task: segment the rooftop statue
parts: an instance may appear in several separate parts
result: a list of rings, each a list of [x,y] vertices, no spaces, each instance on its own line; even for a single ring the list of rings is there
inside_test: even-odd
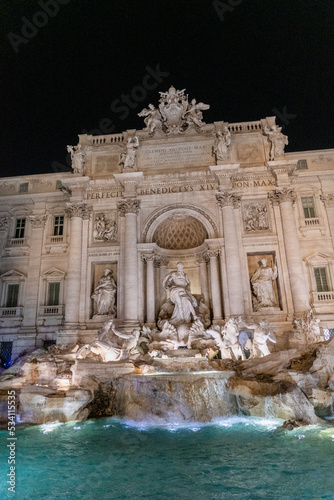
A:
[[[77,173],[83,175],[84,175],[85,158],[85,154],[80,143],[78,146],[72,146],[68,145],[67,147],[67,151],[71,154],[71,157],[73,173]]]
[[[229,151],[228,149],[231,143],[231,134],[228,128],[229,127],[224,127],[224,133],[221,131],[216,132],[216,136],[215,141],[213,147],[213,155],[215,156],[217,165],[220,161],[225,161],[230,158],[229,157]]]
[[[271,142],[270,155],[269,159],[272,161],[276,158],[284,155],[284,151],[285,145],[288,145],[288,137],[281,133],[282,128],[274,124],[270,130],[266,125],[264,128],[264,134],[268,136],[269,141]]]
[[[159,109],[157,109],[151,104],[140,112],[137,116],[145,117],[144,121],[146,125],[145,129],[152,136],[158,128],[167,134],[182,134],[187,130],[193,126],[198,132],[205,123],[203,121],[202,111],[210,108],[210,106],[201,102],[197,103],[195,98],[189,104],[188,97],[184,94],[185,90],[176,90],[172,85],[167,92],[160,92]]]

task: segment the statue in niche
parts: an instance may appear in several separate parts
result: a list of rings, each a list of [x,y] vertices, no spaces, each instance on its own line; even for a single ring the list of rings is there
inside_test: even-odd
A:
[[[71,158],[73,173],[77,173],[83,175],[84,175],[85,155],[85,154],[80,143],[79,143],[77,147],[68,145],[67,147],[67,151],[71,154]]]
[[[136,158],[137,150],[139,146],[139,140],[137,136],[132,137],[134,138],[128,138],[126,143],[120,156],[120,165],[124,165],[122,171],[137,171],[136,164]]]
[[[180,261],[177,265],[177,271],[173,271],[166,275],[163,281],[163,287],[170,292],[170,300],[174,305],[173,313],[169,321],[172,325],[178,325],[181,323],[187,323],[195,320],[199,318],[195,310],[197,306],[197,301],[194,296],[190,292],[190,282],[188,277],[184,271],[184,264]]]
[[[228,128],[225,125],[223,134],[220,130],[216,132],[216,136],[214,144],[212,149],[212,153],[216,159],[217,165],[219,161],[224,161],[230,158],[229,151],[228,149],[231,143],[231,134]]]
[[[288,137],[281,133],[282,128],[274,124],[270,130],[267,125],[264,128],[264,134],[268,136],[268,138],[271,143],[269,159],[273,161],[277,157],[284,155],[284,151],[285,145],[288,145]]]
[[[77,351],[76,355],[77,359],[86,359],[89,354],[92,353],[99,356],[103,362],[114,361],[122,361],[127,359],[133,354],[138,355],[137,346],[140,334],[140,330],[136,329],[129,335],[116,330],[112,319],[104,323],[98,334],[98,339],[90,344],[86,344]],[[124,339],[120,346],[120,340],[118,339]]]
[[[116,312],[115,299],[117,288],[116,284],[112,276],[113,272],[110,268],[106,268],[103,275],[99,281],[91,297],[95,301],[97,310],[97,315],[111,315],[114,317]]]
[[[145,117],[144,120],[146,127],[144,130],[148,131],[148,132],[151,137],[154,133],[156,128],[161,128],[162,117],[161,116],[160,111],[153,106],[155,105],[149,104],[148,109],[144,108],[139,114],[138,112],[138,116],[143,117]]]
[[[97,214],[95,218],[94,225],[93,234],[94,240],[99,241],[116,241],[117,237],[117,225],[115,221],[107,220],[104,214]]]
[[[252,204],[246,204],[244,207],[245,227],[246,231],[256,231],[265,230],[269,229],[268,217],[267,213],[267,209],[265,204],[254,203]]]
[[[276,263],[273,269],[267,266],[267,259],[263,257],[258,263],[258,267],[250,279],[254,296],[253,299],[253,305],[254,311],[258,311],[264,308],[273,307],[277,308],[279,306],[273,284],[277,277],[277,268]]]

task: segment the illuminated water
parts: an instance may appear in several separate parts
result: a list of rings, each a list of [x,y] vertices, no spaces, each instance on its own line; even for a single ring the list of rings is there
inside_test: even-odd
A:
[[[214,425],[194,425],[187,427],[152,428],[122,423],[113,419],[105,419],[80,423],[54,424],[23,429],[17,431],[17,486],[15,495],[8,491],[3,479],[8,467],[5,456],[7,432],[1,431],[0,436],[0,448],[1,476],[0,499],[32,500],[51,499],[145,500],[278,499],[287,500],[334,499],[334,427],[308,426],[289,432],[275,429],[283,423],[279,421],[235,417],[223,420]]]

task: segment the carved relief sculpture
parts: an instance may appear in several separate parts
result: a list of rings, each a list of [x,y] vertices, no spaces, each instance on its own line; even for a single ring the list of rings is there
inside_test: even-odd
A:
[[[137,171],[136,164],[136,158],[137,150],[139,146],[139,140],[137,136],[132,137],[134,138],[128,138],[126,143],[120,156],[120,165],[124,165],[122,171]]]
[[[77,173],[83,175],[84,175],[85,158],[85,154],[80,143],[78,146],[72,146],[68,145],[67,147],[67,151],[71,154],[71,157],[73,173]]]
[[[268,230],[269,228],[268,215],[266,205],[264,202],[251,202],[253,203],[248,203],[244,205],[243,210],[244,208],[244,220],[245,230],[250,232],[255,231]]]
[[[270,141],[271,145],[269,158],[272,162],[276,157],[284,156],[284,151],[285,145],[288,145],[288,137],[281,133],[282,128],[274,124],[270,130],[266,125],[264,128],[264,134],[268,136],[268,140]]]
[[[231,134],[228,127],[224,127],[224,134],[220,130],[216,134],[215,141],[212,149],[212,153],[216,159],[216,165],[221,161],[226,161],[230,156],[229,151],[229,147],[231,143]]]
[[[273,307],[279,307],[278,300],[274,288],[273,284],[277,277],[277,267],[275,264],[273,269],[267,266],[267,259],[263,258],[258,262],[258,267],[252,276],[250,281],[252,286],[253,296],[253,305],[254,311],[258,311],[264,308]]]
[[[111,315],[114,317],[116,312],[115,299],[117,288],[116,284],[112,276],[113,272],[110,268],[106,268],[103,275],[99,281],[91,297],[95,301],[97,310],[97,315]]]
[[[93,237],[95,241],[116,241],[117,237],[117,226],[116,222],[108,219],[104,214],[100,213],[95,216],[93,233]]]
[[[196,131],[200,131],[201,127],[206,124],[202,120],[203,118],[202,111],[209,109],[209,105],[199,102],[198,104],[195,98],[189,104],[188,97],[184,94],[185,90],[176,90],[172,85],[167,92],[160,92],[159,111],[150,103],[148,109],[143,109],[137,116],[145,117],[144,121],[146,125],[146,129],[151,137],[158,128],[167,134],[183,134],[189,128],[194,127]]]

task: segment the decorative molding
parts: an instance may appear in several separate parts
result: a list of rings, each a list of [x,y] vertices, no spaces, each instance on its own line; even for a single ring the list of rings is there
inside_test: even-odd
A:
[[[136,199],[128,199],[120,201],[117,203],[117,207],[119,211],[120,216],[123,217],[129,213],[138,214],[140,205],[140,201]]]
[[[204,263],[202,262],[208,263],[210,259],[210,255],[208,251],[206,251],[202,253],[196,259],[199,264]]]
[[[44,215],[40,216],[29,216],[29,218],[31,225],[33,229],[44,228],[48,216],[47,215]]]
[[[0,231],[6,231],[8,227],[9,221],[9,216],[3,216],[5,217],[0,217]]]

